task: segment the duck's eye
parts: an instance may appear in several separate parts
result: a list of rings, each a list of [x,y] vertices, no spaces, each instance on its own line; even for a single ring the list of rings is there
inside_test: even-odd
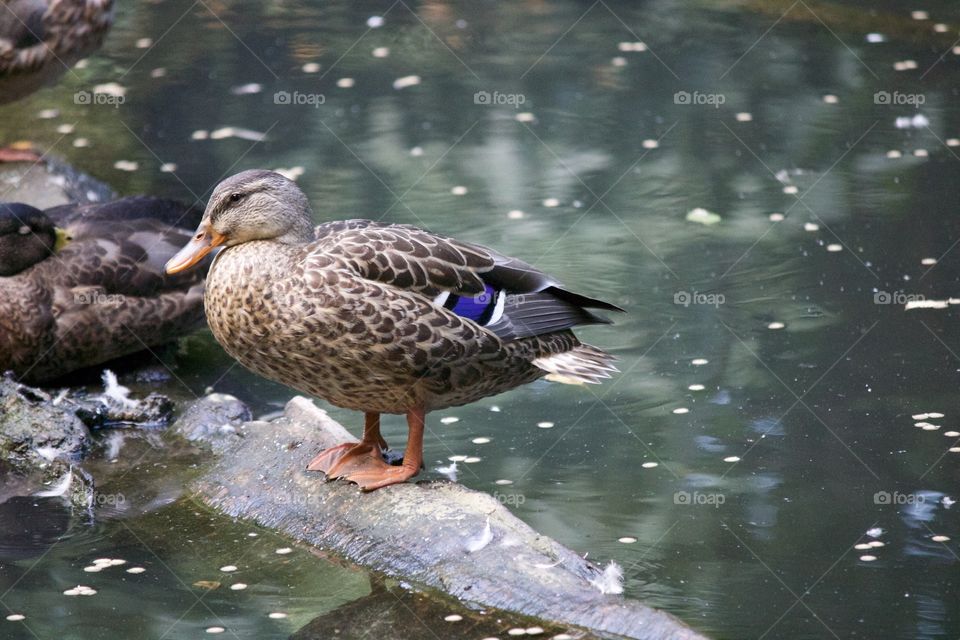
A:
[[[230,202],[233,203],[239,202],[244,196],[246,194],[240,193],[232,193],[229,197]]]

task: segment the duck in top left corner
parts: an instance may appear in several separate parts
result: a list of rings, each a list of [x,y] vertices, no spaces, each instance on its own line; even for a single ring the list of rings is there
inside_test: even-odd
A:
[[[136,196],[101,204],[67,204],[42,211],[22,203],[0,203],[0,372],[11,370],[18,379],[37,384],[172,340],[203,325],[203,271],[174,276],[164,274],[164,265],[190,237],[202,211],[171,200]]]

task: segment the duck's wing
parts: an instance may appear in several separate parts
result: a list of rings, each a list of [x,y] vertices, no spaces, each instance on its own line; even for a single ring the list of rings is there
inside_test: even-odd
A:
[[[316,230],[316,241],[311,247],[311,260],[328,264],[334,260],[363,277],[426,296],[436,305],[443,307],[488,329],[505,341],[562,331],[580,325],[610,322],[587,309],[622,310],[614,305],[568,291],[555,279],[523,261],[505,256],[483,246],[432,233],[412,226],[380,223],[367,220],[348,220],[320,225]]]

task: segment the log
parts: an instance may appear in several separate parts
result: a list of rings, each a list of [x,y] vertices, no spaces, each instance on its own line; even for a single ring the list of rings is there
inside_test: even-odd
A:
[[[579,627],[597,634],[651,640],[704,638],[675,618],[624,596],[601,593],[603,570],[557,542],[534,531],[491,496],[445,480],[391,486],[368,494],[346,481],[324,482],[322,474],[304,471],[308,462],[319,450],[355,438],[307,398],[295,397],[287,404],[283,415],[269,422],[246,421],[225,440],[220,436],[215,447],[218,456],[191,488],[201,501],[231,516],[250,520],[310,545],[330,550],[359,564],[394,577],[438,589],[466,602]]]

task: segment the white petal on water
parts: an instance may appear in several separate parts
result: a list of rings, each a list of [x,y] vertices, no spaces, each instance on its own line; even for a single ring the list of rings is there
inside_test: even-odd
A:
[[[912,19],[920,21],[927,20],[929,19],[929,14],[927,11],[919,10],[913,10],[911,14]]]
[[[384,23],[384,18],[378,15],[374,15],[367,18],[366,24],[370,29],[374,29],[382,27]]]
[[[90,143],[87,138],[79,137],[72,142],[73,146],[77,148],[83,148],[88,147]]]
[[[948,138],[945,142],[947,146],[952,147],[960,146],[960,138]]]
[[[524,212],[521,210],[510,210],[507,214],[508,219],[520,219],[524,217]]]
[[[230,586],[230,590],[239,591],[244,590],[248,588],[248,585],[245,583],[236,583]]]
[[[705,385],[696,383],[688,386],[688,389],[692,391],[701,391],[705,389]]]
[[[835,243],[834,243],[826,245],[826,250],[829,252],[839,252],[843,250],[843,248],[841,244]]]
[[[110,82],[102,84],[95,85],[93,89],[93,94],[104,94],[116,97],[123,97],[126,93],[126,88],[119,84],[114,82]]]
[[[121,566],[127,564],[127,560],[115,558],[110,560],[109,566]]]
[[[160,167],[160,171],[166,173],[172,173],[176,171],[178,167],[175,163],[163,163]]]
[[[912,154],[916,157],[927,157],[929,156],[929,152],[925,149],[919,148],[921,149],[915,149]]]
[[[458,622],[463,620],[463,616],[456,614],[451,614],[444,617],[444,621],[449,622]]]
[[[877,558],[877,557],[873,555],[867,554],[859,556],[859,560],[863,562],[872,562],[878,559]]]
[[[206,628],[205,632],[208,634],[223,634],[226,630],[225,628],[217,626]]]
[[[815,232],[819,230],[819,225],[814,223],[808,222],[804,224],[804,230],[810,232]]]
[[[11,614],[5,617],[6,620],[12,622],[17,622],[25,620],[25,616],[21,614]]]
[[[533,123],[536,119],[533,113],[527,112],[520,112],[515,115],[515,120],[522,123]]]
[[[507,631],[507,635],[514,636],[526,635],[526,629],[522,628],[512,628]]]
[[[37,117],[41,119],[52,119],[57,118],[60,114],[59,110],[55,109],[44,109],[38,112]]]
[[[420,157],[422,156],[424,152],[423,148],[419,146],[414,146],[416,147],[411,148],[409,152],[411,156],[416,157]]]
[[[292,548],[284,547],[285,548],[280,548],[275,551],[276,554],[281,555],[287,555],[292,553],[293,549]]]
[[[838,97],[832,94],[828,94],[823,96],[823,102],[827,104],[838,104]]]
[[[465,460],[467,456],[463,455],[452,455],[447,458],[452,462],[461,462]]]
[[[623,67],[627,65],[627,59],[622,56],[617,56],[611,59],[611,64],[615,67]]]
[[[284,619],[288,617],[288,614],[283,612],[272,612],[268,614],[268,617],[272,619]]]
[[[895,159],[900,158],[902,157],[902,153],[898,150],[890,150],[886,152],[886,157],[889,159]]]
[[[548,421],[541,421],[536,424],[537,427],[543,429],[547,429],[552,428],[556,425],[552,422]]]
[[[542,201],[542,206],[549,208],[554,208],[559,206],[560,202],[557,198],[550,197],[552,198],[547,198]]]
[[[536,627],[530,627],[525,630],[526,635],[539,635],[544,633],[544,629],[540,627],[534,626]]]
[[[654,139],[646,139],[642,141],[641,146],[645,149],[655,149],[659,147],[659,142]]]
[[[960,431],[952,430],[950,431],[945,431],[943,435],[947,437],[955,438],[956,437],[960,437]]]
[[[390,49],[387,47],[376,47],[371,52],[372,56],[376,58],[387,58],[390,54]]]
[[[340,88],[351,88],[355,86],[355,80],[349,77],[339,78],[336,84]]]
[[[691,210],[687,213],[685,218],[687,221],[702,224],[706,226],[710,226],[720,222],[721,220],[721,216],[702,207],[698,207]]]
[[[487,437],[478,437],[472,439],[472,443],[477,444],[486,444],[491,442],[491,439]]]
[[[868,550],[872,548],[870,543],[859,543],[854,546],[855,551],[856,550],[862,550],[860,551]]]
[[[103,567],[99,565],[92,565],[84,567],[84,572],[93,573],[100,572],[105,567]]]
[[[191,140],[206,140],[209,136],[209,132],[205,130],[195,130],[191,135]]]
[[[867,544],[869,548],[880,548],[885,546],[885,543],[881,541],[877,540],[874,540]]]
[[[869,529],[864,534],[868,536],[874,538],[879,538],[884,532],[883,528],[877,527]]]
[[[939,412],[930,412],[929,414],[928,412],[928,417],[934,419],[939,419],[944,417],[944,414]]]
[[[798,187],[794,185],[788,185],[783,187],[782,192],[789,195],[798,194]]]
[[[452,424],[459,422],[460,418],[453,416],[448,416],[441,418],[440,422],[445,425]]]
[[[126,570],[126,572],[130,574],[140,574],[145,573],[146,569],[142,567],[132,567]]]
[[[481,458],[476,456],[469,456],[464,459],[463,462],[468,464],[472,464],[477,463],[481,461]]]
[[[912,415],[912,419],[917,421],[924,420],[930,418],[930,414],[928,413],[919,413],[921,414],[916,414]]]
[[[736,121],[741,122],[749,122],[753,120],[752,114],[748,112],[740,112],[735,115]]]
[[[936,264],[937,263],[937,259],[932,257],[927,257],[929,258],[924,258],[921,260],[921,264],[925,266],[931,266]]]
[[[737,456],[728,456],[723,459],[724,462],[729,463],[734,463],[738,462],[742,459],[741,458]]]
[[[681,415],[689,413],[689,409],[685,407],[679,407],[672,410],[673,415],[674,414]]]
[[[949,29],[949,25],[942,23],[937,23],[933,25],[933,30],[937,33],[946,33]]]
[[[696,366],[702,366],[708,364],[709,360],[708,360],[704,358],[696,358],[691,360],[691,365]]]
[[[913,70],[918,68],[918,63],[914,60],[905,60],[901,61],[896,61],[893,66],[894,70],[898,71],[902,71]]]
[[[949,452],[954,453],[960,453],[960,447],[952,447],[948,449]]]
[[[648,469],[655,468],[659,466],[659,463],[650,461],[652,462],[646,462],[642,463],[641,467],[644,468]]]
[[[220,567],[219,571],[226,573],[234,572],[238,570],[238,567],[234,565],[227,565]]]
[[[775,212],[768,215],[769,220],[773,222],[779,222],[784,220],[785,218],[784,214],[777,212]]]
[[[460,185],[458,185],[451,188],[451,192],[453,195],[460,196],[467,195],[468,191],[467,187]]]
[[[618,542],[625,544],[632,544],[637,542],[639,540],[635,537],[629,536],[625,536],[618,539]]]
[[[231,88],[231,93],[234,95],[249,95],[261,93],[263,86],[258,83],[248,83]]]
[[[136,40],[135,47],[139,49],[145,49],[150,48],[153,44],[153,39],[148,37],[144,37]]]
[[[158,68],[154,68],[150,73],[151,78],[158,79],[166,76],[167,72],[166,68],[160,67]]]
[[[939,535],[939,534],[931,537],[932,541],[940,543],[944,543],[950,541],[950,537],[949,537],[945,535]]]
[[[513,481],[508,479],[499,479],[494,482],[494,484],[502,486],[511,485],[513,484]]]
[[[875,33],[870,33],[866,34],[865,38],[868,43],[882,43],[886,41],[886,37],[882,34],[873,32]]]
[[[393,87],[396,90],[400,90],[421,84],[421,78],[417,75],[407,75],[394,80]]]
[[[624,52],[642,52],[647,51],[647,46],[645,43],[637,41],[639,42],[622,42],[618,43],[618,50]]]
[[[60,124],[56,129],[57,133],[67,135],[73,133],[75,129],[74,125],[70,124]]]
[[[132,172],[138,170],[139,166],[137,162],[133,161],[123,160],[119,160],[114,163],[114,168],[123,171]]]
[[[314,62],[309,62],[302,65],[301,70],[305,73],[311,74],[319,72],[321,68],[321,64]]]
[[[770,322],[767,326],[768,329],[773,330],[779,330],[785,328],[785,324],[781,322]]]

